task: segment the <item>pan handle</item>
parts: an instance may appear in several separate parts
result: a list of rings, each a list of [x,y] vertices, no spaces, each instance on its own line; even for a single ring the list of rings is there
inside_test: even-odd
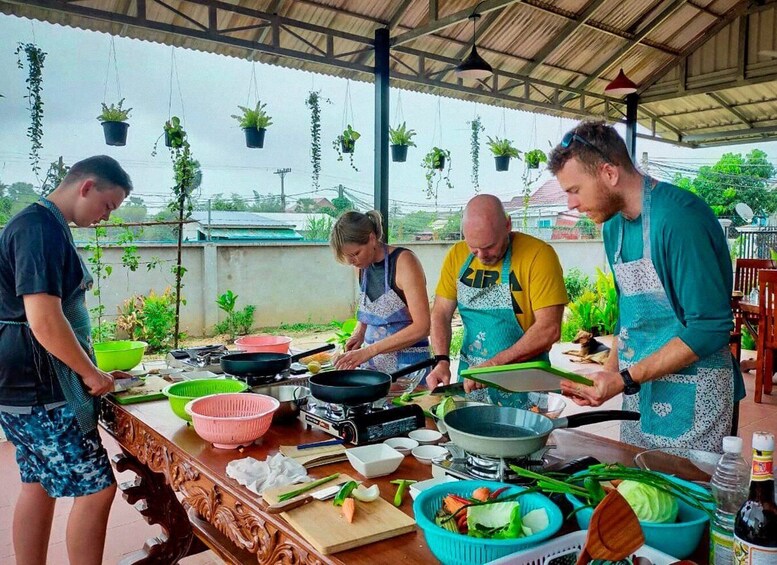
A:
[[[391,373],[392,382],[394,382],[399,378],[428,367],[432,367],[436,364],[436,360],[432,357],[415,364],[410,365],[395,372]]]
[[[320,353],[334,349],[336,347],[334,343],[330,343],[323,346],[319,347],[309,350],[301,352],[291,356],[291,362],[293,363],[298,361],[303,358]]]
[[[554,428],[574,428],[586,425],[615,420],[625,420],[638,421],[641,416],[640,412],[616,410],[599,410],[597,411],[585,412],[571,415],[567,417],[553,420],[554,424]]]

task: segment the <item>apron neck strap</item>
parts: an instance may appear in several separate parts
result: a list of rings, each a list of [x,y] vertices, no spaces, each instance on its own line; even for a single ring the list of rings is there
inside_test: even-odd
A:
[[[508,236],[508,246],[502,260],[501,281],[502,284],[509,282],[509,275],[511,267],[511,263],[512,247],[514,234],[511,232]],[[474,258],[474,254],[470,253],[467,259],[460,270],[458,277],[460,279],[469,267]]]
[[[651,258],[650,227],[652,188],[652,179],[647,175],[643,175],[642,200],[642,208],[640,218],[642,229],[643,253],[643,258]],[[625,218],[619,233],[618,243],[614,257],[615,262],[620,262],[622,252],[625,228]]]
[[[52,202],[44,197],[40,197],[37,203],[45,208],[51,212],[55,217],[64,229],[71,243],[73,243],[73,238],[72,233],[66,220],[60,209]]]
[[[389,257],[388,248],[387,244],[383,243],[384,257],[383,264],[384,262],[384,292],[388,292],[389,288]],[[363,293],[366,293],[367,283],[367,270],[369,269],[369,265],[367,268],[362,270],[362,280],[361,289]]]

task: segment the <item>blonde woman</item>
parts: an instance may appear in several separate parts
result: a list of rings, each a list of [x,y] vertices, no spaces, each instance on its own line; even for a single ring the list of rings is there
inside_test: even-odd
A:
[[[361,290],[357,315],[358,324],[345,347],[345,353],[334,362],[337,369],[368,368],[390,373],[406,366],[420,362],[430,357],[428,336],[430,327],[430,313],[424,271],[417,257],[408,249],[387,245],[382,242],[383,231],[381,214],[374,210],[366,213],[351,211],[343,213],[335,224],[330,237],[330,244],[338,261],[357,267]]]

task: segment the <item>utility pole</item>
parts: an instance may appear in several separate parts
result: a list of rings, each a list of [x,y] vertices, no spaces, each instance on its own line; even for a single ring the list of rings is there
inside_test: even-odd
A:
[[[284,187],[284,179],[286,174],[291,172],[291,168],[284,168],[282,169],[278,169],[273,173],[280,176],[281,182],[281,197],[282,211],[285,212],[286,210],[286,203]]]

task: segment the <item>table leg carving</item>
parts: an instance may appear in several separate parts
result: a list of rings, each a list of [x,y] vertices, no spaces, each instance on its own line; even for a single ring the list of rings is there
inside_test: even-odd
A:
[[[163,564],[175,563],[183,557],[206,550],[208,548],[194,536],[187,513],[171,488],[167,485],[164,475],[150,471],[147,466],[143,465],[133,456],[126,451],[113,457],[112,462],[119,472],[129,470],[137,475],[134,480],[123,483],[119,487],[127,501],[135,506],[149,524],[159,524],[163,530],[160,535],[147,540],[143,549],[128,556],[122,563]]]

